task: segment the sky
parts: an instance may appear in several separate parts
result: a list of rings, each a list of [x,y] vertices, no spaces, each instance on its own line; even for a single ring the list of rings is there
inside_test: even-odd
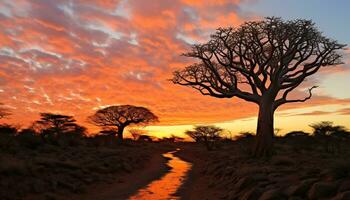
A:
[[[0,102],[13,113],[5,122],[27,126],[39,117],[39,112],[51,112],[72,115],[92,132],[97,131],[96,127],[88,124],[86,118],[101,108],[111,105],[128,104],[147,107],[161,118],[159,123],[148,127],[142,127],[154,135],[159,137],[175,134],[182,136],[183,131],[197,124],[214,124],[230,130],[233,134],[243,131],[254,131],[256,127],[257,106],[237,98],[227,99],[218,99],[202,95],[192,89],[172,84],[169,80],[173,71],[187,66],[192,61],[180,55],[190,49],[190,45],[207,41],[210,35],[217,27],[237,26],[245,21],[262,19],[267,16],[277,16],[287,19],[303,18],[313,20],[318,28],[327,36],[346,44],[350,44],[350,27],[346,25],[350,15],[348,11],[350,4],[347,0],[198,0],[104,0],[0,0]],[[350,83],[350,50],[345,50],[344,55],[344,65],[325,68],[316,75],[308,79],[308,83],[320,86],[314,92],[313,98],[305,103],[286,104],[277,110],[275,125],[283,133],[293,130],[301,130],[310,131],[309,124],[326,120],[350,128],[350,94],[347,87]],[[305,86],[300,86],[295,96],[307,95]]]

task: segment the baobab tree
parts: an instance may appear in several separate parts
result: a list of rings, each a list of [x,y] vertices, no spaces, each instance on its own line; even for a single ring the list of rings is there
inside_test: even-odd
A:
[[[89,121],[94,124],[101,127],[107,128],[111,128],[116,127],[117,129],[117,135],[119,140],[123,140],[123,132],[125,128],[130,125],[145,125],[154,122],[158,122],[158,117],[154,114],[147,108],[130,105],[120,105],[118,106],[110,106],[99,110],[93,115],[89,117]]]
[[[183,55],[199,61],[173,73],[173,83],[194,88],[204,95],[208,95],[219,98],[228,98],[237,97],[256,104],[259,106],[256,143],[254,151],[256,156],[262,156],[271,154],[274,128],[274,113],[277,108],[286,103],[303,102],[311,98],[315,86],[308,88],[308,94],[305,98],[294,99],[290,97],[291,92],[303,83],[306,78],[316,73],[321,67],[342,64],[340,51],[346,46],[322,35],[312,21],[299,19],[289,21],[285,21],[279,18],[271,17],[264,20],[247,22],[236,28],[220,28],[211,36],[209,41],[203,44],[196,44],[192,46],[192,50]]]

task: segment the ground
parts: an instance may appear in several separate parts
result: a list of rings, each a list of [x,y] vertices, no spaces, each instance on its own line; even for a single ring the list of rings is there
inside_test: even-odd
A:
[[[82,199],[125,199],[154,180],[159,178],[167,172],[166,161],[162,154],[180,147],[180,150],[175,155],[186,161],[191,162],[193,166],[183,184],[176,193],[183,199],[199,200],[232,199],[258,199],[262,200],[273,199],[332,199],[336,200],[349,199],[350,191],[350,154],[348,141],[338,141],[334,143],[305,139],[276,139],[274,156],[267,158],[255,158],[250,155],[250,148],[253,144],[251,139],[245,139],[238,141],[228,141],[222,142],[212,151],[208,151],[203,144],[189,143],[163,143],[127,142],[123,144],[105,145],[91,145],[61,146],[45,144],[33,149],[21,147],[12,148],[0,152],[0,199],[24,199],[28,200],[55,199],[69,199],[73,200]]]

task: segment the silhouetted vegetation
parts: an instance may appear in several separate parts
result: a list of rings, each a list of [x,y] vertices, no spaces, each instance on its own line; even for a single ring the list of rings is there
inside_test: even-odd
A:
[[[89,117],[90,122],[98,126],[106,128],[113,128],[113,127],[117,128],[116,136],[118,136],[119,140],[123,140],[123,133],[126,126],[133,125],[146,125],[150,123],[158,121],[158,117],[152,113],[149,109],[142,107],[135,106],[129,105],[121,105],[119,106],[110,106],[97,111],[95,114]]]
[[[146,135],[147,135],[147,131],[138,129],[132,129],[130,130],[129,131],[129,132],[134,140],[136,141],[141,137],[139,136]]]
[[[207,149],[209,150],[213,150],[217,146],[217,142],[222,139],[223,129],[213,126],[194,126],[196,127],[192,130],[188,130],[184,133],[187,135],[197,142],[202,143],[204,143]]]
[[[288,133],[283,136],[275,137],[274,145],[275,145],[274,151],[271,157],[260,159],[256,159],[252,153],[255,138],[255,134],[248,132],[243,132],[237,135],[232,143],[221,143],[221,149],[214,151],[203,151],[201,147],[197,146],[184,145],[185,152],[181,154],[184,158],[195,161],[194,166],[198,171],[203,172],[199,175],[202,182],[209,182],[203,186],[216,194],[217,199],[331,199],[348,199],[349,191],[349,184],[350,172],[349,168],[350,160],[350,134],[344,127],[335,125],[331,122],[321,122],[312,124],[313,132],[309,133],[301,131],[293,131]],[[341,145],[340,149],[333,145]],[[325,144],[332,144],[332,146],[325,146]]]
[[[159,151],[159,146],[155,148],[143,142],[138,142],[126,140],[123,144],[116,142],[115,135],[98,135],[86,137],[84,128],[74,122],[76,121],[70,116],[44,113],[46,114],[41,114],[41,119],[35,122],[35,125],[29,128],[20,129],[17,127],[5,124],[0,125],[0,200],[22,199],[28,195],[39,195],[38,199],[55,199],[61,195],[65,195],[71,193],[81,193],[85,191],[88,185],[103,182],[112,182],[117,180],[119,173],[129,173],[142,167],[155,151]],[[64,196],[59,199],[66,199]]]
[[[350,132],[345,128],[346,127],[333,125],[333,122],[326,121],[322,121],[322,122],[311,124],[310,126],[313,130],[313,135],[318,141],[318,142],[322,144],[325,151],[331,153],[340,153],[344,150],[343,147],[345,145],[349,145],[348,141],[350,140]]]
[[[33,129],[47,142],[58,145],[74,145],[79,142],[79,138],[85,136],[86,132],[86,128],[81,126],[77,124],[75,119],[71,116],[51,113],[40,113],[41,119],[34,122],[31,128]]]
[[[0,198],[5,200],[24,197],[29,194],[34,195],[45,195],[53,198],[63,191],[71,193],[79,193],[84,192],[88,185],[97,182],[112,182],[115,178],[115,173],[130,172],[143,166],[154,150],[150,144],[153,139],[142,131],[133,131],[138,134],[133,138],[137,141],[127,140],[119,144],[115,138],[115,129],[105,130],[96,135],[87,137],[85,129],[77,124],[72,116],[43,113],[40,120],[36,121],[31,127],[21,129],[15,126],[4,124],[0,126],[0,184],[2,188],[0,192]],[[213,126],[198,126],[186,132],[192,138],[209,150],[217,149],[209,154],[207,168],[203,170],[206,175],[212,175],[216,178],[210,183],[218,186],[238,182],[243,186],[234,185],[230,186],[231,190],[223,194],[230,200],[233,190],[236,195],[247,195],[247,189],[256,188],[260,191],[259,195],[266,195],[260,181],[261,177],[270,185],[277,188],[285,188],[292,187],[291,184],[301,184],[321,173],[320,181],[311,182],[309,187],[299,194],[300,197],[323,195],[328,196],[343,195],[343,192],[335,192],[324,194],[317,194],[317,184],[324,184],[324,180],[338,181],[340,186],[350,177],[349,172],[350,133],[343,127],[335,125],[331,122],[321,122],[309,125],[313,128],[313,133],[306,133],[302,131],[294,131],[276,138],[275,154],[268,160],[255,159],[251,158],[254,141],[256,137],[254,133],[242,132],[232,140],[223,141],[223,129]],[[296,177],[292,183],[278,179],[265,173],[266,170],[271,174],[278,174],[285,173],[283,170]],[[163,139],[164,145],[173,145],[184,139],[173,135]],[[289,195],[281,190],[272,194],[283,198]],[[227,156],[223,156],[223,152],[236,152]],[[260,170],[263,165],[265,170]],[[267,187],[265,191],[271,191]],[[219,144],[222,150],[218,149]],[[70,136],[75,139],[70,140]]]
[[[312,21],[299,19],[287,21],[274,17],[259,21],[246,22],[237,28],[218,28],[207,43],[193,45],[191,50],[183,55],[197,59],[197,62],[183,69],[174,72],[173,83],[194,88],[202,94],[220,98],[228,98],[237,97],[259,105],[259,109],[255,148],[253,153],[257,156],[271,155],[274,132],[274,112],[280,106],[287,103],[304,102],[311,98],[314,86],[308,89],[308,96],[302,99],[290,99],[289,94],[299,86],[308,77],[316,73],[320,68],[325,66],[341,64],[341,55],[337,50],[342,50],[346,46],[324,36],[317,28]]]

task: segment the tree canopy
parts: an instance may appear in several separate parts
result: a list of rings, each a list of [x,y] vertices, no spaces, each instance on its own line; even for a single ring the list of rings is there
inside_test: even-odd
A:
[[[73,116],[51,113],[40,113],[41,118],[33,123],[33,128],[37,131],[44,135],[58,135],[64,133],[79,133],[81,136],[86,130],[85,128],[77,124],[76,121]]]
[[[318,86],[313,86],[308,89],[308,94],[303,98],[291,98],[291,92],[299,86],[310,76],[316,73],[321,67],[342,64],[341,53],[337,50],[341,50],[346,46],[326,37],[320,32],[312,21],[300,19],[285,21],[280,18],[272,17],[260,21],[252,21],[244,23],[238,27],[218,28],[206,43],[193,45],[191,50],[183,55],[195,59],[194,63],[173,73],[173,83],[194,88],[202,94],[220,98],[228,98],[237,97],[259,105],[259,110],[257,132],[257,141],[255,153],[260,155],[265,154],[270,154],[272,147],[274,112],[278,107],[286,103],[303,102],[311,98],[313,89]]]
[[[208,150],[212,150],[214,148],[215,142],[216,141],[222,138],[223,130],[224,129],[214,126],[194,126],[196,127],[192,130],[188,130],[184,133],[187,135],[197,142],[204,142]]]
[[[99,110],[93,115],[89,117],[89,121],[94,124],[98,126],[105,127],[118,127],[118,132],[117,132],[119,139],[123,139],[123,132],[124,128],[130,125],[145,125],[154,122],[158,122],[158,117],[154,114],[148,109],[144,107],[129,105],[120,105],[116,106],[110,106]]]

